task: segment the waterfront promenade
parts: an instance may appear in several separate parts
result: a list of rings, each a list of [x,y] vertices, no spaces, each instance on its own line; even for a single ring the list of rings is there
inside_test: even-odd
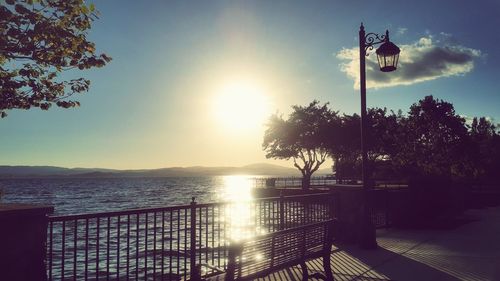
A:
[[[440,224],[430,229],[420,230],[409,230],[387,229],[379,230],[377,234],[379,246],[378,250],[361,250],[355,245],[340,246],[332,251],[332,267],[336,280],[354,280],[363,281],[367,280],[434,281],[468,280],[473,281],[500,280],[500,207],[467,210],[464,215],[451,222]],[[301,280],[300,267],[297,266],[278,272],[260,280]],[[308,267],[312,270],[322,268],[319,260],[315,260],[308,263]]]

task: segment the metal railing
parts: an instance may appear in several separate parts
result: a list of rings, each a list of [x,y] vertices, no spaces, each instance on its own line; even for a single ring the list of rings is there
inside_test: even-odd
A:
[[[253,178],[254,186],[259,188],[270,187],[275,187],[284,189],[289,188],[300,188],[302,185],[302,177],[263,177],[259,178]],[[318,176],[316,177],[312,177],[310,183],[310,187],[332,187],[340,184],[349,185],[361,185],[361,180],[353,178],[342,179],[341,181],[337,181],[334,177],[330,176]],[[374,182],[376,188],[391,189],[406,188],[408,183],[401,181],[378,180]]]
[[[291,188],[300,188],[302,184],[302,177],[268,177],[266,178],[254,178],[254,186],[259,188],[268,187]],[[337,183],[335,179],[331,177],[327,176],[319,176],[317,177],[312,177],[310,183],[310,187],[322,187],[330,185],[333,185]]]
[[[190,205],[89,214],[57,216],[49,217],[47,248],[47,264],[49,280],[174,280],[189,279],[196,264],[209,263],[221,268],[227,268],[227,248],[231,241],[248,238],[258,234],[267,233],[329,219],[336,216],[335,196],[329,193],[301,196],[293,196],[257,199],[252,201],[199,204],[193,199]]]

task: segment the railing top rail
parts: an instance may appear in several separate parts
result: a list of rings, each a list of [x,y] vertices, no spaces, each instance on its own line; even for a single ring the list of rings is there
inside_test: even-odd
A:
[[[164,212],[172,211],[183,210],[191,208],[191,205],[179,205],[173,206],[152,208],[148,208],[132,209],[119,211],[99,212],[93,213],[75,214],[63,215],[49,216],[49,221],[67,221],[81,219],[99,218],[106,217],[141,214],[145,213]],[[262,198],[258,198],[251,200],[245,201],[250,203],[253,202],[265,201],[282,200],[291,199],[310,198],[319,197],[327,195],[332,195],[332,193],[317,193],[313,194],[284,196]],[[197,204],[196,205],[197,208],[202,208],[214,206],[218,206],[230,204],[234,204],[236,202],[226,201],[221,202],[216,202]]]
[[[92,218],[107,217],[129,215],[157,212],[168,211],[174,211],[178,210],[189,209],[191,205],[177,205],[179,206],[174,206],[151,208],[141,208],[118,211],[101,212],[78,214],[61,215],[55,216],[49,216],[49,221],[53,221],[70,220]]]
[[[273,176],[255,177],[254,177],[250,179],[259,180],[273,179],[280,180],[284,180],[288,179],[301,180],[302,178],[302,176],[298,175],[296,176]],[[315,176],[311,177],[311,180],[318,179],[331,179],[332,177],[333,176],[326,175],[322,175],[320,176]]]

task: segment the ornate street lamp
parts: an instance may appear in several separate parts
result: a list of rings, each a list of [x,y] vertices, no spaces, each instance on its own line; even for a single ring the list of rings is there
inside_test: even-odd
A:
[[[367,168],[367,157],[366,134],[367,136],[366,117],[367,113],[366,108],[366,58],[368,50],[373,50],[375,45],[382,44],[376,51],[379,67],[382,72],[390,72],[396,70],[399,57],[400,50],[396,45],[389,41],[389,33],[387,30],[384,36],[373,33],[366,34],[362,23],[359,30],[360,70],[360,81],[361,103],[361,139],[362,161],[363,203],[363,218],[361,231],[360,244],[362,248],[369,249],[377,248],[375,229],[371,220],[371,215],[369,207],[369,202],[370,190],[372,189]]]

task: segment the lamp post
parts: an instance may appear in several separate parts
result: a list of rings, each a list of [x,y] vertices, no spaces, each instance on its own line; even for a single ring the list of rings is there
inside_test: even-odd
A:
[[[364,26],[361,24],[359,32],[360,70],[360,83],[361,105],[361,140],[362,162],[363,201],[363,218],[361,231],[360,244],[363,249],[373,249],[377,247],[375,229],[371,221],[369,202],[370,191],[372,188],[367,167],[367,149],[366,140],[367,132],[366,121],[367,116],[366,105],[366,58],[368,50],[373,50],[375,45],[382,44],[376,51],[379,67],[382,72],[390,72],[396,70],[399,57],[400,50],[396,45],[389,41],[389,33],[387,30],[384,36],[373,33],[365,34]]]

